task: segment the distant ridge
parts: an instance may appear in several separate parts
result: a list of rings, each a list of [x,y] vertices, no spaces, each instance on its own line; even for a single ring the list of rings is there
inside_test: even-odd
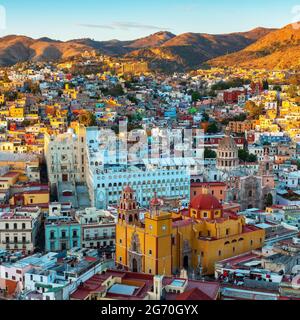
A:
[[[281,29],[276,30],[257,40],[256,42],[240,51],[226,56],[220,56],[208,62],[209,65],[214,66],[239,66],[247,68],[260,68],[273,69],[300,68],[300,28],[296,29],[290,24]]]
[[[149,62],[151,66],[158,69],[180,70],[186,70],[199,67],[202,63],[225,54],[239,51],[247,47],[268,34],[274,32],[275,29],[257,28],[248,32],[241,32],[219,35],[214,35],[198,33],[186,33],[179,35],[166,31],[157,32],[146,37],[135,40],[127,41],[112,40],[108,41],[98,41],[86,38],[82,39],[75,39],[65,42],[51,39],[47,37],[36,39],[19,35],[11,35],[0,38],[0,66],[10,66],[20,62],[33,61],[56,61],[76,56],[86,51],[91,51],[95,50],[105,55],[125,57],[129,59],[143,59]]]

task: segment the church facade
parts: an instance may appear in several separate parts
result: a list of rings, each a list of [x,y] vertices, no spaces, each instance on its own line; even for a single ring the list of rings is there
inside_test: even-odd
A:
[[[157,275],[167,275],[178,274],[183,268],[197,275],[210,275],[214,273],[214,266],[215,262],[256,249],[260,248],[264,245],[265,231],[246,224],[244,217],[231,212],[225,212],[219,201],[210,194],[201,194],[193,199],[188,210],[180,213],[164,212],[163,207],[163,202],[156,198],[151,201],[149,212],[141,219],[133,191],[130,187],[126,187],[123,192],[118,209],[118,222],[116,228],[116,253],[115,257],[117,265],[131,271]]]
[[[216,175],[220,181],[225,182],[227,185],[226,196],[225,201],[239,203],[242,210],[253,208],[263,209],[268,205],[273,205],[267,201],[273,200],[273,204],[276,196],[275,184],[273,170],[273,164],[268,155],[269,154],[265,154],[263,160],[259,162],[259,170],[251,170],[244,166],[240,165],[238,155],[238,148],[234,140],[230,135],[229,129],[228,128],[224,139],[220,141],[217,152],[216,167]]]

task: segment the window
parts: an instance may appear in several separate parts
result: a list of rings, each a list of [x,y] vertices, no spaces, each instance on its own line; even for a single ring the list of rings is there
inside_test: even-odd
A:
[[[222,254],[221,250],[219,250],[218,255],[221,256]]]
[[[230,233],[230,229],[226,229],[226,235],[228,236]]]
[[[152,255],[152,250],[149,250],[149,255]]]

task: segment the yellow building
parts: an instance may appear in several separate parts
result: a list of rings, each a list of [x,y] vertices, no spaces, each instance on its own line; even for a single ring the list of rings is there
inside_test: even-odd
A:
[[[22,107],[11,106],[9,109],[10,117],[15,118],[23,118],[24,116],[24,108]]]
[[[176,274],[183,268],[187,270],[209,275],[214,273],[214,266],[215,262],[263,247],[265,236],[265,231],[252,226],[246,225],[244,217],[231,212],[224,212],[223,207],[216,198],[208,194],[202,194],[192,200],[188,212],[178,214],[161,211],[162,201],[156,198],[151,201],[150,210],[145,216],[143,220],[140,219],[139,213],[132,188],[128,187],[123,192],[118,211],[118,222],[116,228],[116,263],[121,266],[134,272],[142,272],[150,274],[163,274],[167,275]]]

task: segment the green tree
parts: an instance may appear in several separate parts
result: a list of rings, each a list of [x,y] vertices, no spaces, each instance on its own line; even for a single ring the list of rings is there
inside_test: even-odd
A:
[[[269,90],[269,85],[268,80],[264,80],[263,83],[263,89],[265,90]]]
[[[217,156],[216,152],[210,149],[206,148],[205,147],[204,154],[204,158],[207,159],[215,159]]]
[[[273,198],[272,194],[269,193],[266,197],[265,202],[265,206],[268,207],[272,206],[273,204]]]
[[[238,156],[241,161],[246,162],[247,162],[248,158],[248,152],[244,149],[240,149],[238,152]]]
[[[212,123],[208,126],[207,133],[215,133],[219,132],[219,129],[216,123],[214,122]]]
[[[253,154],[249,154],[249,152],[248,151],[244,149],[240,149],[238,152],[239,159],[244,162],[254,163],[257,162],[257,156]]]
[[[253,154],[249,154],[248,158],[248,162],[253,163],[257,162],[257,156]]]
[[[200,100],[201,98],[201,94],[198,92],[193,92],[191,96],[192,96],[192,100],[194,103]]]
[[[202,116],[203,119],[201,120],[204,122],[208,122],[209,120],[209,115],[208,115],[205,113],[203,113]]]

